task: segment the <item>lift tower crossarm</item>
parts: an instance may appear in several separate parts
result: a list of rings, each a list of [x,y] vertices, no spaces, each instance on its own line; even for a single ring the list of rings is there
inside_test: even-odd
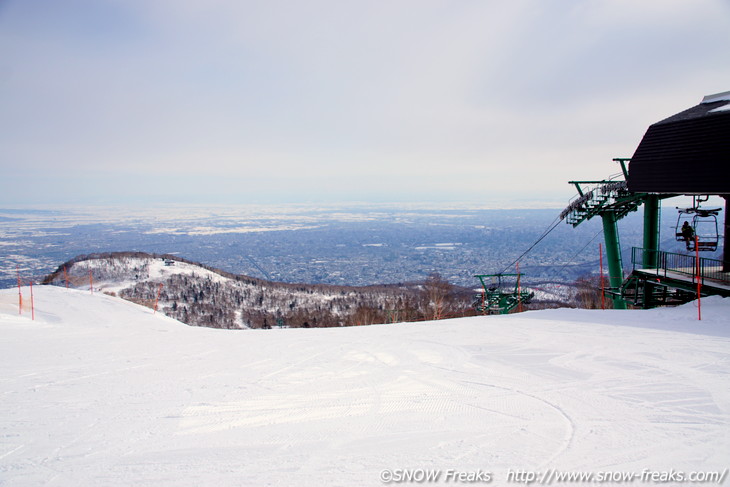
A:
[[[634,193],[628,192],[626,181],[601,180],[603,181],[569,181],[578,189],[579,197],[573,200],[560,216],[570,224],[575,227],[584,221],[600,215],[607,211],[612,211],[618,220],[632,211],[636,211],[646,197],[646,193]]]
[[[628,180],[628,171],[626,165],[626,163],[630,161],[630,158],[613,158],[613,161],[619,163],[621,167],[623,175],[625,180]]]

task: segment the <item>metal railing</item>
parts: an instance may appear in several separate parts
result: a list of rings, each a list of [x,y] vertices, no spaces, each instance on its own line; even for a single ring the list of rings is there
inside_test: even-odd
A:
[[[631,258],[633,269],[655,270],[657,275],[667,277],[668,271],[689,276],[694,283],[698,274],[696,255],[675,253],[648,249],[633,246]],[[724,284],[730,284],[730,273],[723,272],[723,261],[715,259],[699,257],[699,274],[702,284],[707,279],[720,282]]]

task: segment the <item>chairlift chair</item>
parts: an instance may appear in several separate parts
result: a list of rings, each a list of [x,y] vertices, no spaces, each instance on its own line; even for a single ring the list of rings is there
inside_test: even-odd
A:
[[[480,275],[474,276],[479,279],[483,289],[483,292],[475,296],[474,306],[479,313],[488,314],[506,314],[521,304],[528,304],[534,296],[534,292],[520,289],[520,277],[524,274],[501,274]],[[514,288],[505,281],[514,281]]]
[[[687,244],[687,250],[692,251],[713,251],[717,250],[719,239],[717,216],[721,209],[719,208],[701,208],[696,206],[688,208],[678,208],[678,218],[675,230],[676,240]],[[693,236],[688,241],[681,229],[684,221],[690,222],[693,232]]]

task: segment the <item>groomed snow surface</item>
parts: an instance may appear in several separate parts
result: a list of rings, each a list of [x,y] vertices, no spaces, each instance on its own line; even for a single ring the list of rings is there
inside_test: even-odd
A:
[[[222,486],[378,486],[383,475],[399,479],[411,472],[442,472],[437,484],[482,484],[488,471],[492,485],[520,484],[529,478],[515,473],[576,472],[723,472],[730,464],[730,300],[717,298],[702,300],[703,320],[698,322],[696,302],[678,308],[643,311],[547,310],[514,315],[339,329],[221,330],[190,327],[117,298],[55,287],[35,286],[35,322],[27,309],[18,316],[18,289],[0,290],[0,353],[2,357],[0,435],[0,485],[95,486],[217,485]],[[471,475],[447,482],[445,475],[450,470]],[[29,288],[22,289],[25,303],[29,303]],[[653,485],[636,477],[634,485]],[[670,481],[657,485],[689,485]]]

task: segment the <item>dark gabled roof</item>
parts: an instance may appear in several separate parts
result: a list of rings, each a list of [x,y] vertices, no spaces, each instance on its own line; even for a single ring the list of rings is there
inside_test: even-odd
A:
[[[730,194],[730,92],[707,96],[699,105],[690,108],[650,126],[631,159],[627,181],[629,190],[635,192],[690,194]]]

